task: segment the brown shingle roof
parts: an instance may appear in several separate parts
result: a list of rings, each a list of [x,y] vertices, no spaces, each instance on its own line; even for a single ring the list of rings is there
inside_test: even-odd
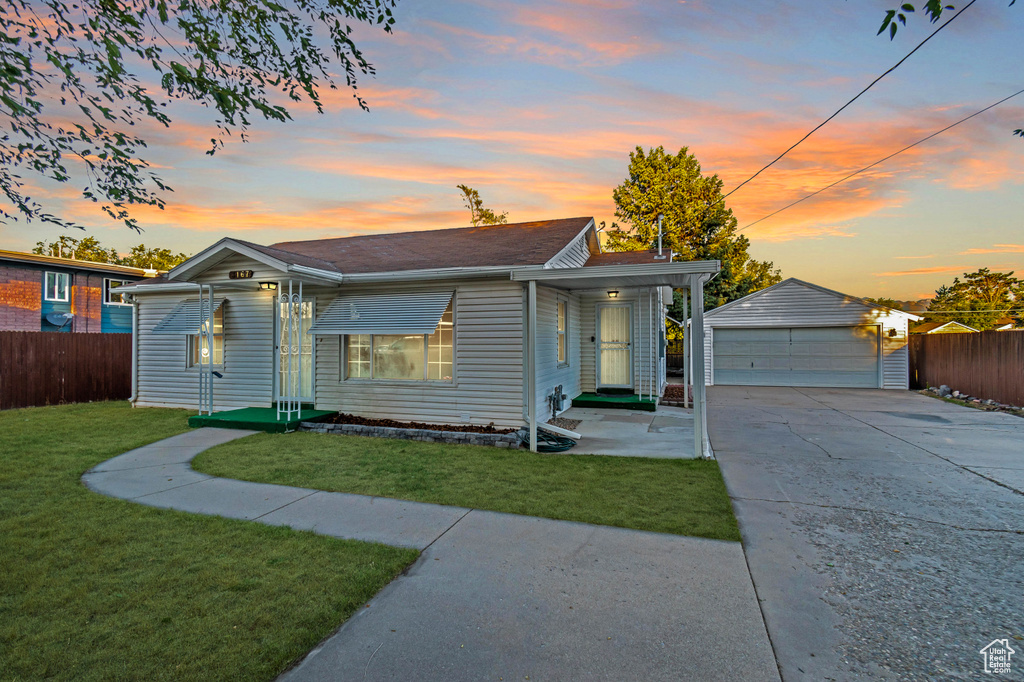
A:
[[[269,256],[294,265],[300,265],[330,271],[338,271],[338,269],[334,264],[317,257],[314,257],[295,252],[282,250],[278,248],[265,246],[242,240],[234,240]],[[297,243],[312,243],[310,242],[294,242]]]
[[[279,253],[267,253],[288,260],[280,252],[308,257],[332,264],[336,270],[347,274],[466,267],[542,265],[556,255],[592,221],[591,217],[574,218],[489,226],[470,227],[277,243],[268,248]]]
[[[667,250],[662,251],[665,257],[661,259],[657,259],[657,251],[653,250],[645,251],[613,252],[597,254],[592,254],[585,264],[585,267],[595,266],[640,264],[670,262],[670,252]]]

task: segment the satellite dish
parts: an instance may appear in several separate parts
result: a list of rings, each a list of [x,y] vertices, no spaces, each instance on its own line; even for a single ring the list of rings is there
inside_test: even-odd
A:
[[[57,312],[48,314],[44,317],[49,323],[61,329],[69,323],[74,317],[74,313],[58,313]]]

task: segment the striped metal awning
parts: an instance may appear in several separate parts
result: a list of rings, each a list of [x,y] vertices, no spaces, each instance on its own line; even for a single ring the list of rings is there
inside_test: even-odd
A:
[[[211,317],[210,302],[207,298],[201,304],[199,300],[184,301],[180,303],[153,328],[152,333],[157,334],[173,334],[194,335],[199,333],[200,327]],[[213,312],[219,309],[226,299],[213,299]]]
[[[454,294],[453,290],[444,292],[371,295],[342,295],[335,299],[320,316],[310,329],[310,334],[333,335],[381,334],[432,334],[437,327]]]

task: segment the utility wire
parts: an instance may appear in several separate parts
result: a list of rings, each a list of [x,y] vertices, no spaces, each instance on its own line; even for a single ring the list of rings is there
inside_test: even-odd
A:
[[[746,225],[743,229],[745,230],[827,190],[896,156],[945,132],[956,126],[993,108],[1023,93],[1023,89],[978,111],[891,154],[832,183],[781,208],[766,216]]]
[[[855,96],[830,116],[814,128],[776,158],[724,195],[723,200],[756,178],[764,171],[771,167],[813,134],[824,126],[886,76],[895,70],[932,38],[951,23],[967,9],[978,0],[972,0],[946,22],[940,26],[893,66],[876,78]]]

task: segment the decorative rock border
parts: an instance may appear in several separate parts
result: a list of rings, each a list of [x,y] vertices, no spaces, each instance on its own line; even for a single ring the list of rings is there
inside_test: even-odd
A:
[[[504,448],[518,448],[521,441],[521,431],[501,434],[492,434],[421,429],[412,429],[351,424],[332,424],[313,422],[302,422],[298,430],[311,432],[401,439],[425,442],[432,442],[489,446]]]

